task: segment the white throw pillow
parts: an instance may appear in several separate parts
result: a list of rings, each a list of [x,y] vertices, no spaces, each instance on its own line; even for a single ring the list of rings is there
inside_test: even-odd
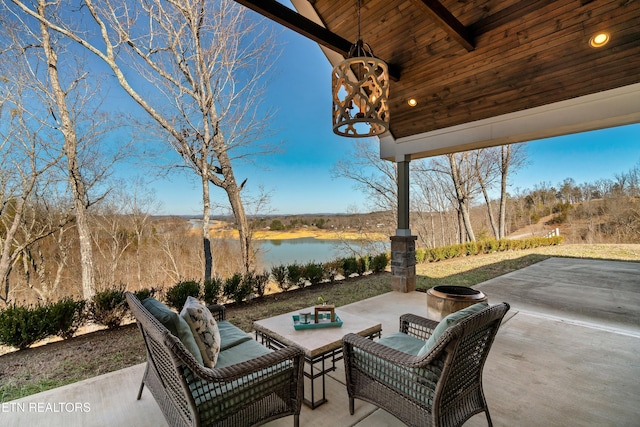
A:
[[[210,368],[214,367],[216,363],[220,349],[220,335],[217,323],[208,308],[202,304],[195,298],[189,296],[186,301],[180,315],[185,319],[191,330],[202,356],[204,365]]]

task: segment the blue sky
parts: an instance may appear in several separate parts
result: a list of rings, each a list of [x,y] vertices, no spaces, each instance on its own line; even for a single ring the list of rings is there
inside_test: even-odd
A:
[[[277,109],[273,127],[279,132],[273,137],[275,141],[281,141],[284,152],[257,159],[256,165],[236,164],[236,176],[238,181],[248,178],[245,191],[255,194],[261,184],[271,195],[270,210],[278,214],[319,213],[345,213],[354,209],[360,212],[368,211],[365,196],[354,190],[351,182],[343,179],[332,179],[330,171],[334,164],[348,155],[352,143],[350,139],[333,135],[331,128],[331,66],[316,44],[288,30],[282,30],[280,38],[283,44],[282,53],[274,67],[264,105]],[[537,141],[528,144],[528,165],[522,168],[513,178],[509,190],[533,188],[536,184],[549,181],[554,186],[570,176],[578,183],[593,182],[601,178],[613,178],[616,173],[626,172],[634,166],[640,164],[640,124],[623,127]],[[199,215],[201,211],[200,189],[197,181],[175,176],[170,179],[157,181],[152,185],[163,214]],[[212,196],[221,204],[226,204],[225,193],[212,186]],[[372,139],[370,143],[377,147],[377,141]]]

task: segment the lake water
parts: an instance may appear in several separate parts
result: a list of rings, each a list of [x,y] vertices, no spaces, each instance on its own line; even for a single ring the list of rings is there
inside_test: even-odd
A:
[[[352,256],[340,241],[336,240],[309,238],[301,238],[297,239],[275,240],[254,240],[254,244],[259,245],[260,249],[259,256],[267,269],[280,264],[287,265],[295,263],[304,264],[312,261],[320,263],[327,262],[340,257]],[[372,251],[374,255],[381,252],[389,250],[389,242],[379,242],[379,249]],[[348,243],[360,252],[363,242],[354,241]]]

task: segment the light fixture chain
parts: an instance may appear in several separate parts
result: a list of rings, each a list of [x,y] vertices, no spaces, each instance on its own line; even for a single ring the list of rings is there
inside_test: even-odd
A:
[[[358,29],[358,34],[357,41],[358,43],[361,39],[361,7],[360,0],[357,0],[357,9]]]
[[[374,57],[371,47],[362,41],[361,30],[361,0],[357,0],[357,22],[358,39],[351,48],[346,59],[334,67],[332,79],[333,87],[333,132],[339,135],[349,137],[359,137],[378,136],[388,131],[389,127],[389,108],[388,99],[389,89],[388,68],[385,62]]]

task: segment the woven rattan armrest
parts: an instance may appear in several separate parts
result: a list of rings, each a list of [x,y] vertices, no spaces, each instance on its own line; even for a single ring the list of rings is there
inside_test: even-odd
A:
[[[353,354],[353,349],[356,348],[374,357],[382,359],[395,365],[400,365],[409,368],[421,368],[431,364],[434,359],[439,355],[441,347],[434,349],[424,356],[418,357],[400,351],[355,334],[348,334],[343,337],[343,343],[345,354],[349,355]]]
[[[226,314],[224,305],[216,304],[210,304],[212,305],[207,305],[207,307],[213,316],[216,321],[221,321],[225,320]]]
[[[437,326],[439,322],[413,314],[405,314],[400,317],[400,326],[399,331],[406,334],[425,341],[432,335],[433,331]]]

